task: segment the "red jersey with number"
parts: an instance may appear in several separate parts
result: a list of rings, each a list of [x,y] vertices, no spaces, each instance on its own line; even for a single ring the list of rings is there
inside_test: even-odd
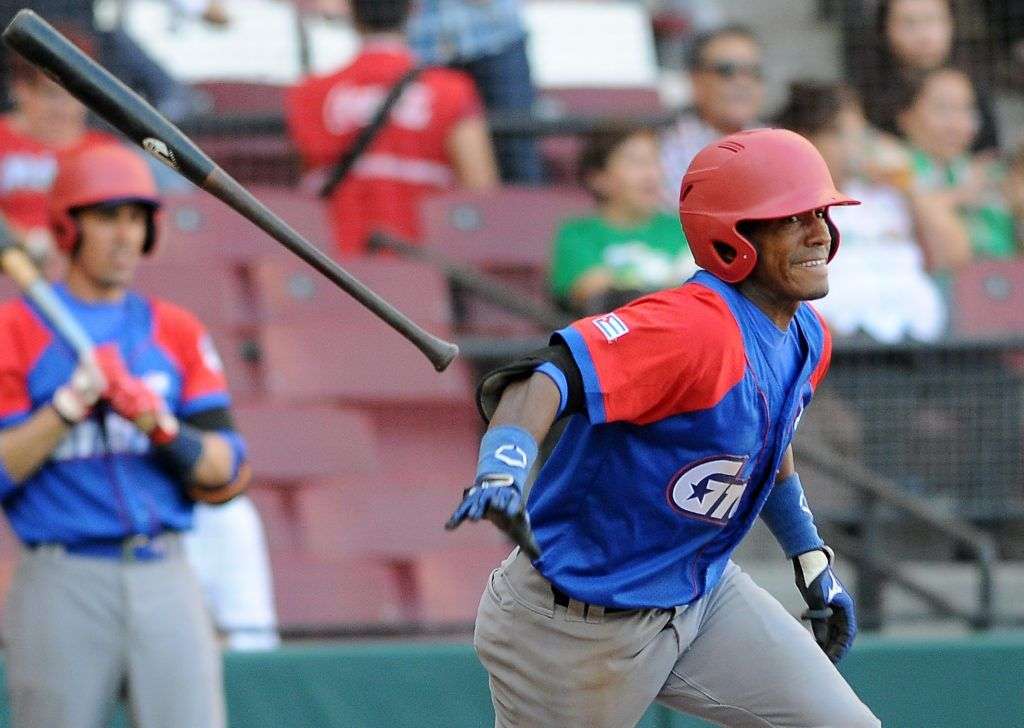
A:
[[[49,227],[48,195],[60,161],[63,157],[94,146],[118,143],[113,136],[92,130],[86,131],[74,144],[58,149],[48,145],[15,129],[9,116],[0,117],[0,211],[15,227],[25,230]]]
[[[368,235],[378,228],[415,242],[420,237],[419,204],[427,195],[454,188],[455,174],[448,147],[451,134],[460,122],[482,114],[482,104],[468,75],[448,69],[428,69],[403,91],[386,124],[330,199],[330,212],[336,243],[343,254],[364,253]],[[290,90],[285,104],[291,136],[308,168],[326,174],[354,142],[362,128],[369,124],[391,89],[415,64],[413,56],[403,45],[369,43],[349,66],[331,75],[309,77]]]

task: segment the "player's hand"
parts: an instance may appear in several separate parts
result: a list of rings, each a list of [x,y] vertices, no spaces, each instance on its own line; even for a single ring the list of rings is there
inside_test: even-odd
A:
[[[857,626],[853,600],[832,569],[833,552],[827,546],[820,550],[816,550],[799,555],[793,559],[797,586],[809,608],[801,617],[810,621],[815,639],[833,663],[838,663],[850,649],[857,631]]]
[[[510,475],[499,473],[479,475],[473,486],[464,492],[462,501],[445,525],[446,530],[453,530],[466,520],[477,521],[484,517],[491,521],[521,547],[524,553],[532,559],[540,558],[540,550],[533,536],[521,491]]]
[[[132,376],[128,371],[116,347],[112,346],[97,347],[97,359],[108,384],[102,395],[116,413],[133,423],[149,436],[153,444],[166,444],[177,436],[179,429],[179,422],[170,412],[164,400],[140,379]]]
[[[75,369],[69,382],[57,389],[52,400],[52,405],[62,419],[71,424],[82,422],[90,413],[106,389],[107,382],[100,367],[95,359],[83,359]]]

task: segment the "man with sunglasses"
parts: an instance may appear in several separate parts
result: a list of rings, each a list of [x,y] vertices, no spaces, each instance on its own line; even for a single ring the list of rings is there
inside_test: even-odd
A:
[[[694,41],[688,63],[692,88],[693,109],[683,114],[662,136],[662,159],[665,177],[665,200],[670,201],[677,197],[683,175],[695,155],[706,145],[720,137],[758,126],[764,103],[764,92],[761,43],[751,29],[741,25],[730,25],[699,35]]]

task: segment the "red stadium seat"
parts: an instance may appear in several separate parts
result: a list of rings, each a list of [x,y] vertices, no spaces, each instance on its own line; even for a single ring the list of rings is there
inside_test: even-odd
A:
[[[253,321],[252,307],[245,294],[240,271],[230,266],[212,261],[201,265],[154,260],[142,262],[137,271],[131,288],[143,294],[159,297],[187,308],[207,326],[238,326]]]
[[[189,263],[218,259],[240,265],[276,254],[289,255],[282,246],[248,220],[206,192],[199,191],[189,194],[168,196],[165,205],[165,236],[156,254],[157,259]],[[253,194],[314,245],[330,253],[332,242],[324,208],[321,202],[311,195],[286,189],[266,187],[252,187]]]
[[[245,404],[235,408],[236,425],[247,441],[254,478],[261,482],[298,483],[339,474],[372,472],[377,466],[377,453],[372,426],[368,418],[361,413],[330,407],[314,405],[300,406],[276,404]]]
[[[443,373],[437,373],[426,359],[406,340],[375,318],[368,321],[361,316],[355,316],[342,322],[336,318],[309,319],[301,322],[265,324],[260,332],[260,348],[264,385],[269,395],[294,400],[373,404],[402,402],[407,405],[434,403],[460,403],[470,407],[470,384],[467,370],[462,362],[456,361]],[[448,331],[433,329],[438,335],[446,336]]]
[[[307,320],[311,317],[331,317],[341,321],[363,320],[370,327],[373,323],[373,315],[353,299],[303,262],[293,256],[277,256],[255,262],[251,271],[252,288],[258,301],[261,320],[282,322]],[[344,267],[357,278],[420,324],[432,328],[449,328],[451,317],[448,288],[443,274],[425,265],[393,259],[374,258],[348,261]]]
[[[506,542],[486,548],[473,547],[449,548],[422,554],[413,562],[413,571],[418,615],[425,621],[438,623],[455,622],[469,622],[475,619],[479,602],[491,573],[511,551],[513,546]],[[469,524],[469,527],[486,527],[495,530],[490,524]]]
[[[956,276],[953,287],[953,301],[951,307],[951,327],[954,335],[965,337],[1019,336],[1024,335],[1024,260],[1010,261],[986,261],[975,263],[961,270]]]
[[[409,607],[398,570],[389,562],[383,560],[344,558],[335,560],[299,551],[271,551],[276,606],[282,628],[299,625],[351,625],[394,622],[407,618]]]
[[[295,531],[303,548],[319,553],[341,555],[387,556],[398,559],[413,559],[423,552],[453,548],[491,548],[506,544],[504,536],[490,524],[467,524],[453,532],[444,530],[443,525],[458,504],[464,488],[472,478],[473,464],[471,456],[459,469],[437,468],[432,464],[419,470],[394,471],[389,469],[377,475],[344,477],[321,481],[297,491],[295,499]]]
[[[223,114],[255,113],[262,112],[279,114],[283,107],[285,94],[288,87],[280,85],[240,81],[208,81],[196,83],[195,87],[206,94],[212,103],[214,113]]]
[[[621,115],[625,119],[641,114],[654,114],[664,109],[658,88],[653,87],[637,86],[635,87],[577,87],[545,88],[541,94],[542,102],[555,113],[568,114],[612,116]]]
[[[491,193],[455,192],[430,198],[423,203],[421,210],[426,244],[461,261],[491,269],[528,269],[534,271],[545,271],[549,263],[552,242],[557,228],[565,218],[593,210],[593,202],[587,195],[577,190],[560,190],[529,188],[505,188]]]
[[[234,399],[244,400],[259,395],[262,391],[259,371],[255,360],[257,348],[254,334],[247,330],[230,327],[209,326],[209,331],[223,364],[230,392]]]

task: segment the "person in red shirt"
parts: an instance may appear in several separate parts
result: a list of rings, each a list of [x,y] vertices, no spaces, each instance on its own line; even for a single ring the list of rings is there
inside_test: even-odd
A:
[[[403,91],[382,130],[330,197],[330,212],[335,239],[342,255],[364,253],[368,236],[376,230],[384,230],[415,242],[419,236],[419,203],[428,195],[453,188],[486,189],[498,185],[498,171],[481,102],[468,75],[447,69],[432,68],[425,71]],[[351,0],[352,19],[364,42],[361,51],[348,66],[330,75],[308,77],[288,92],[286,108],[290,134],[313,178],[326,176],[372,118],[389,91],[416,63],[402,31],[409,12],[410,0]]]
[[[49,228],[48,194],[61,159],[89,147],[118,143],[113,136],[89,129],[86,124],[87,109],[74,98],[40,71],[16,54],[7,53],[14,109],[0,118],[0,209],[26,249],[39,261],[45,261],[53,250],[53,243]],[[72,35],[72,40],[88,51],[88,43],[80,37]]]

